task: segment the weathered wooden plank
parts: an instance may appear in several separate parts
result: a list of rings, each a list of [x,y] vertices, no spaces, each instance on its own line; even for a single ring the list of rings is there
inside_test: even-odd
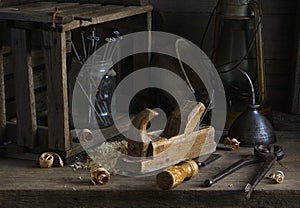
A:
[[[294,61],[293,69],[291,75],[291,82],[292,84],[290,98],[290,112],[300,114],[300,4],[298,1],[298,6],[296,22],[296,29],[295,33],[296,35],[295,42],[294,47],[295,45],[294,53],[293,57]]]
[[[141,15],[131,16],[133,17],[128,17],[124,19],[116,20],[118,21],[105,22],[101,24],[101,28],[108,29],[108,30],[112,28],[119,28],[120,30],[125,29],[125,30],[130,28],[130,31],[141,31],[145,30],[147,23],[146,18],[144,14],[139,14]]]
[[[32,66],[33,68],[38,66],[44,64],[44,55],[42,51],[40,50],[32,50],[31,52]],[[4,56],[4,70],[5,76],[8,75],[13,74],[13,55],[11,54]]]
[[[36,113],[45,112],[43,111],[47,110],[47,100],[45,99],[47,96],[47,95],[46,91],[39,91],[35,93],[35,99]],[[6,114],[7,119],[13,118],[16,117],[16,102],[14,98],[7,100],[6,101]]]
[[[46,78],[45,71],[41,69],[41,70],[34,71],[33,74],[34,89],[43,88],[41,87],[46,87]],[[5,96],[6,100],[9,100],[15,97],[15,80],[12,76],[12,78],[5,81]]]
[[[34,8],[37,9],[41,8],[50,7],[56,4],[56,2],[47,1],[43,2],[42,2],[38,1],[40,2],[36,2],[25,4],[19,5],[15,8],[18,8],[20,10],[26,9],[30,9]]]
[[[93,14],[97,11],[99,13],[105,12],[112,11],[118,8],[122,8],[124,6],[108,5],[104,6],[100,5],[93,5],[89,4],[87,5],[83,5],[83,8],[79,7],[78,10],[74,11],[71,11],[63,12],[60,14],[58,14],[58,16],[63,15],[71,15],[75,17],[80,17],[90,19],[92,14]]]
[[[6,103],[6,119],[8,120],[14,118],[16,118],[16,103],[14,99],[13,101],[7,102]]]
[[[75,6],[61,9],[59,13],[58,12],[58,16],[65,15],[71,15],[75,16],[79,14],[77,13],[84,12],[90,12],[90,10],[93,10],[99,8],[97,7],[101,7],[101,4],[82,4],[79,6]]]
[[[31,53],[31,58],[32,66],[33,68],[43,64],[45,63],[44,59],[44,55],[42,50],[38,50],[32,49],[30,55]],[[15,73],[13,71],[13,55],[11,54],[7,54],[9,55],[5,55],[4,60],[4,64],[3,62],[4,68],[4,76]]]
[[[79,3],[74,3],[75,2],[71,3],[57,3],[50,6],[36,7],[31,7],[23,10],[42,12],[49,13],[53,13],[55,10],[55,8],[58,8],[58,12],[60,12],[62,10],[75,7],[79,7]],[[42,2],[41,2],[39,3],[44,3]]]
[[[82,3],[92,3],[109,4],[113,4],[117,5],[117,4],[121,5],[134,6],[142,6],[147,5],[149,4],[149,0],[80,0],[77,2]],[[58,0],[58,2],[70,2],[74,0],[72,0]]]
[[[26,146],[32,148],[36,145],[36,133],[37,125],[36,120],[35,101],[34,90],[33,75],[32,68],[31,59],[29,55],[28,37],[27,31],[20,29],[12,29],[12,52],[14,55],[14,67],[15,87],[15,91],[17,107],[16,110],[17,114],[18,136],[18,144],[22,146]]]
[[[85,21],[75,21],[65,24],[61,26],[61,31],[67,31],[83,26],[87,26],[106,22],[120,19],[136,15],[142,14],[148,12],[152,10],[152,6],[148,5],[150,6],[139,6],[141,7],[132,6],[128,7],[120,8],[116,5],[116,10],[106,11],[107,12],[102,12],[96,13],[99,11],[94,11],[97,16],[93,15],[92,17],[92,21],[91,22]],[[85,16],[88,17],[89,19],[89,16]]]
[[[162,0],[164,1],[158,0],[150,0],[150,4],[154,6],[155,10],[166,12],[172,12],[179,13],[183,12],[198,13],[205,13],[210,14],[217,3],[217,0],[200,0],[202,1],[196,0],[187,0],[183,3],[179,0]]]
[[[52,23],[52,13],[46,13],[42,12],[25,10],[21,10],[21,11],[15,8],[3,8],[1,9],[0,10],[0,19],[6,20],[21,21],[37,22],[48,23]],[[70,16],[62,16],[58,17],[58,15],[55,19],[56,22],[59,23],[67,23],[72,21],[74,17]]]
[[[4,138],[5,131],[6,125],[6,114],[5,97],[5,90],[4,75],[3,58],[3,50],[1,46],[0,51],[0,137],[3,138]]]
[[[18,5],[19,6],[21,4],[26,4],[24,3],[28,4],[28,3],[36,1],[37,0],[1,0],[0,7],[14,6]]]
[[[49,148],[66,151],[70,149],[71,143],[69,137],[68,109],[67,77],[66,60],[66,48],[65,33],[59,33],[48,31],[43,31],[44,45],[44,53],[46,66],[47,78],[47,89],[48,123],[49,132],[48,137],[48,142]]]
[[[48,127],[38,125],[37,128],[37,144],[32,151],[39,152],[49,150],[48,145]],[[17,133],[16,135],[17,129],[17,125],[16,123],[11,121],[7,121],[7,124],[6,133],[5,137],[9,139],[10,141],[15,142],[17,138]],[[22,156],[23,150],[22,152],[14,151],[8,151],[8,154],[14,154],[14,156],[12,155],[7,155],[5,156],[14,158],[23,159],[27,159],[28,161],[28,158],[24,157],[24,153]],[[26,153],[29,155],[29,152]],[[19,154],[19,155],[16,154],[20,153]]]

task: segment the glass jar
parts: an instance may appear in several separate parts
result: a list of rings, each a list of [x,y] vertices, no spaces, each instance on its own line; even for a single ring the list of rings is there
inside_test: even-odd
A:
[[[113,124],[113,120],[111,114],[111,105],[113,101],[112,100],[113,93],[116,86],[116,73],[114,69],[112,68],[113,64],[111,60],[102,60],[97,67],[99,71],[100,79],[96,80],[101,80],[99,84],[98,85],[95,97],[95,114],[96,118],[99,128],[102,128],[110,126]],[[104,75],[102,74],[105,73]]]

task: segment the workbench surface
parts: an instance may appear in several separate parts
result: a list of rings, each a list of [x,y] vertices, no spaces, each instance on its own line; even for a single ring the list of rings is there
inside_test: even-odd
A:
[[[69,167],[59,168],[41,169],[37,167],[37,162],[0,158],[0,207],[119,207],[282,207],[300,207],[300,161],[299,157],[300,141],[300,133],[290,132],[277,132],[278,143],[283,146],[286,155],[280,163],[276,162],[270,172],[278,170],[282,170],[286,176],[285,181],[281,184],[273,184],[269,179],[264,178],[256,188],[250,200],[245,200],[244,186],[254,175],[256,170],[260,169],[260,164],[254,164],[239,170],[220,181],[209,188],[203,187],[204,180],[210,177],[247,154],[252,154],[253,148],[241,148],[235,152],[217,150],[223,155],[220,159],[207,166],[200,169],[200,174],[191,180],[186,182],[173,190],[167,191],[160,190],[157,186],[155,176],[133,178],[121,176],[112,176],[110,183],[102,186],[99,185],[95,186],[90,182],[88,170],[80,169],[75,170]]]

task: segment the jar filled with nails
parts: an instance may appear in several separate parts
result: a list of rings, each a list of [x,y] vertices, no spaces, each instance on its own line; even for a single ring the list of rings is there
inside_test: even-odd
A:
[[[81,41],[80,45],[83,51],[77,50],[76,44],[71,41],[72,50],[75,58],[76,58],[78,63],[84,68],[86,74],[81,74],[79,79],[76,74],[74,77],[77,77],[76,82],[79,87],[84,98],[84,103],[87,103],[88,108],[80,109],[80,115],[84,118],[80,119],[85,122],[84,127],[93,128],[102,128],[110,126],[114,123],[111,114],[111,106],[113,102],[112,97],[116,84],[117,73],[113,68],[113,63],[112,58],[119,47],[119,43],[122,38],[118,30],[113,32],[115,37],[105,38],[102,39],[107,43],[103,46],[105,50],[102,54],[97,54],[96,52],[100,46],[101,37],[97,35],[97,31],[96,28],[92,28],[91,33],[87,35],[83,30],[81,33]],[[70,87],[71,88],[75,86],[74,82]]]
[[[110,60],[104,60],[100,69],[100,72],[102,67],[109,68],[106,73],[102,78],[97,90],[96,94],[95,103],[95,107],[97,116],[96,117],[99,128],[107,127],[113,124],[113,122],[111,114],[111,109],[113,93],[116,85],[116,73],[114,69],[112,67],[112,61]]]

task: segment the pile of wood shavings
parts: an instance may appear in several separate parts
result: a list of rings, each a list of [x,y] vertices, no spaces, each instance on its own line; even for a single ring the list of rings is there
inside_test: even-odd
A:
[[[94,166],[98,166],[107,169],[110,174],[117,174],[121,171],[116,168],[116,164],[119,157],[123,154],[127,154],[128,146],[128,142],[124,140],[120,141],[108,142],[103,142],[102,144],[95,148],[89,151],[89,155],[88,155],[83,159],[77,158],[77,160],[70,166],[76,169],[82,168],[87,169],[89,169]]]

